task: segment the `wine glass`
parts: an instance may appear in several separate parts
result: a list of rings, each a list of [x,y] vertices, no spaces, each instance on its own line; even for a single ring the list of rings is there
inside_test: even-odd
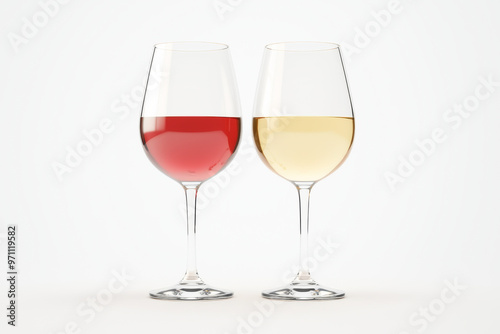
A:
[[[196,265],[196,207],[197,193],[202,182],[212,177],[222,170],[230,161],[238,145],[240,134],[240,105],[236,82],[228,46],[223,44],[202,42],[169,42],[155,45],[141,114],[140,131],[145,153],[158,169],[181,184],[185,191],[187,212],[187,269],[181,281],[176,285],[150,292],[150,297],[158,299],[196,300],[229,298],[234,294],[230,291],[209,286],[199,276]]]
[[[330,174],[340,166],[346,158],[350,150],[354,133],[354,119],[349,91],[339,46],[337,44],[321,42],[284,42],[267,45],[264,52],[255,100],[253,126],[254,139],[261,158],[270,169],[293,184],[297,188],[299,196],[300,236],[300,252],[298,273],[291,283],[283,287],[264,291],[263,297],[274,299],[301,300],[332,299],[344,298],[344,292],[331,289],[319,284],[312,279],[308,267],[309,198],[311,189],[317,182]]]

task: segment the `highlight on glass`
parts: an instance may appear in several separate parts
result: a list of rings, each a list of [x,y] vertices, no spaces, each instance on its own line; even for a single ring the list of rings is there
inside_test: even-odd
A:
[[[309,198],[311,190],[315,184],[335,171],[347,158],[352,144],[354,133],[354,118],[350,95],[339,45],[325,42],[284,42],[267,45],[264,52],[258,84],[254,108],[253,129],[254,139],[262,160],[272,171],[290,182],[296,187],[299,197],[300,243],[299,270],[294,280],[288,285],[262,292],[263,297],[272,299],[307,300],[344,298],[344,292],[326,287],[318,283],[312,278],[307,264],[309,223]]]
[[[223,44],[202,42],[172,42],[155,45],[140,120],[140,133],[146,155],[157,168],[182,186],[186,195],[187,233],[187,270],[178,284],[150,292],[150,297],[158,299],[191,300],[220,299],[232,297],[233,292],[208,285],[199,277],[196,264],[196,203],[198,190],[204,181],[212,177],[222,170],[231,160],[237,148],[240,136],[240,103],[229,47]]]

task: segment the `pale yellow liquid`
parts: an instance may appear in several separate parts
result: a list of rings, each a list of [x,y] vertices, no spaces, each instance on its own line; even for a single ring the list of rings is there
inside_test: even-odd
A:
[[[253,119],[253,129],[255,141],[258,149],[269,167],[282,177],[291,181],[317,181],[327,176],[340,166],[347,156],[352,143],[354,132],[354,119],[346,117],[299,116],[285,116],[281,117],[261,117]]]

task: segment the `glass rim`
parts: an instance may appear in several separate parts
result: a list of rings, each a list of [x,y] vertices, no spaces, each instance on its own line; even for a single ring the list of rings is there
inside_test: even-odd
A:
[[[221,51],[229,49],[229,46],[226,44],[213,42],[195,41],[178,41],[174,42],[166,42],[158,43],[154,44],[154,48],[167,51],[178,52],[202,52]]]
[[[340,45],[336,43],[329,42],[307,41],[288,41],[286,42],[279,42],[268,44],[265,47],[266,50],[274,51],[291,52],[311,52],[326,51],[330,51],[340,49]],[[293,45],[298,46],[311,46],[306,48],[287,48]]]

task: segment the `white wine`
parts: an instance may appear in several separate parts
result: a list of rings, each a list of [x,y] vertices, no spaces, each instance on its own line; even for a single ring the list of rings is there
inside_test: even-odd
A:
[[[256,145],[263,159],[269,167],[279,175],[291,181],[317,181],[327,176],[340,166],[347,156],[353,141],[354,131],[354,119],[350,117],[297,116],[284,116],[280,117],[258,117],[253,119],[253,128]]]

